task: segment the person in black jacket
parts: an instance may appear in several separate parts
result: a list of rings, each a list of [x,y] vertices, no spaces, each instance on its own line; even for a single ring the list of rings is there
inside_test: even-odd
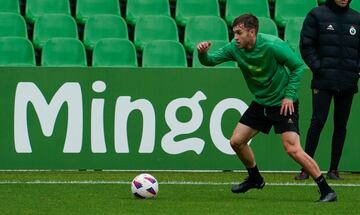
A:
[[[347,124],[354,95],[358,90],[357,85],[359,77],[360,57],[360,14],[349,7],[351,0],[327,0],[324,5],[318,7],[309,12],[303,24],[300,42],[300,49],[302,57],[313,73],[313,78],[311,83],[312,93],[312,107],[313,111],[310,125],[306,139],[305,151],[313,158],[318,145],[320,134],[323,128],[327,118],[330,106],[332,100],[334,100],[334,128],[332,137],[331,160],[330,166],[327,176],[330,179],[341,179],[338,172],[338,167],[344,144]],[[294,178],[300,180],[309,178],[307,173],[302,170],[300,174]]]

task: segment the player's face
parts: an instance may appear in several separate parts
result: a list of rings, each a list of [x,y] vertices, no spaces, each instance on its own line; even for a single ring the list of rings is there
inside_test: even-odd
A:
[[[245,27],[244,26],[243,24],[239,24],[233,28],[234,36],[234,38],[236,42],[238,48],[248,48],[254,44],[252,44],[254,33],[255,35],[255,30],[253,29],[249,29]]]
[[[334,0],[337,5],[341,7],[346,7],[348,3],[348,0]]]

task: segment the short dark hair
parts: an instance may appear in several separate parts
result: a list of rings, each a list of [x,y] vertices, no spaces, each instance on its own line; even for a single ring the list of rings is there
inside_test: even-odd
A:
[[[252,14],[249,13],[241,15],[234,19],[232,26],[233,28],[240,24],[243,24],[245,28],[255,29],[256,33],[258,32],[259,24],[258,18]]]

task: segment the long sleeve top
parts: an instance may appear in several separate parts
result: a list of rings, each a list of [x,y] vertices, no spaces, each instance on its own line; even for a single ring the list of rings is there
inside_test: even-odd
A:
[[[208,53],[199,53],[199,59],[201,63],[207,66],[213,66],[228,61],[236,61],[240,68],[250,91],[255,97],[255,102],[267,106],[280,106],[282,99],[287,98],[296,101],[298,98],[298,90],[302,77],[303,71],[305,67],[303,63],[289,47],[284,41],[277,37],[265,34],[258,33],[254,47],[250,50],[243,49],[236,46],[236,41],[234,40],[216,51]]]

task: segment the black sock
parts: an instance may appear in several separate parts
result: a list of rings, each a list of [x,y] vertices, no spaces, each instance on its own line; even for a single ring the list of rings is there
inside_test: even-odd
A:
[[[258,182],[262,181],[263,179],[256,165],[254,166],[256,167],[248,168],[247,169],[248,173],[251,180]]]
[[[322,174],[319,177],[314,180],[317,184],[319,188],[322,195],[327,194],[331,192],[334,192],[331,187],[327,184],[326,180]]]

